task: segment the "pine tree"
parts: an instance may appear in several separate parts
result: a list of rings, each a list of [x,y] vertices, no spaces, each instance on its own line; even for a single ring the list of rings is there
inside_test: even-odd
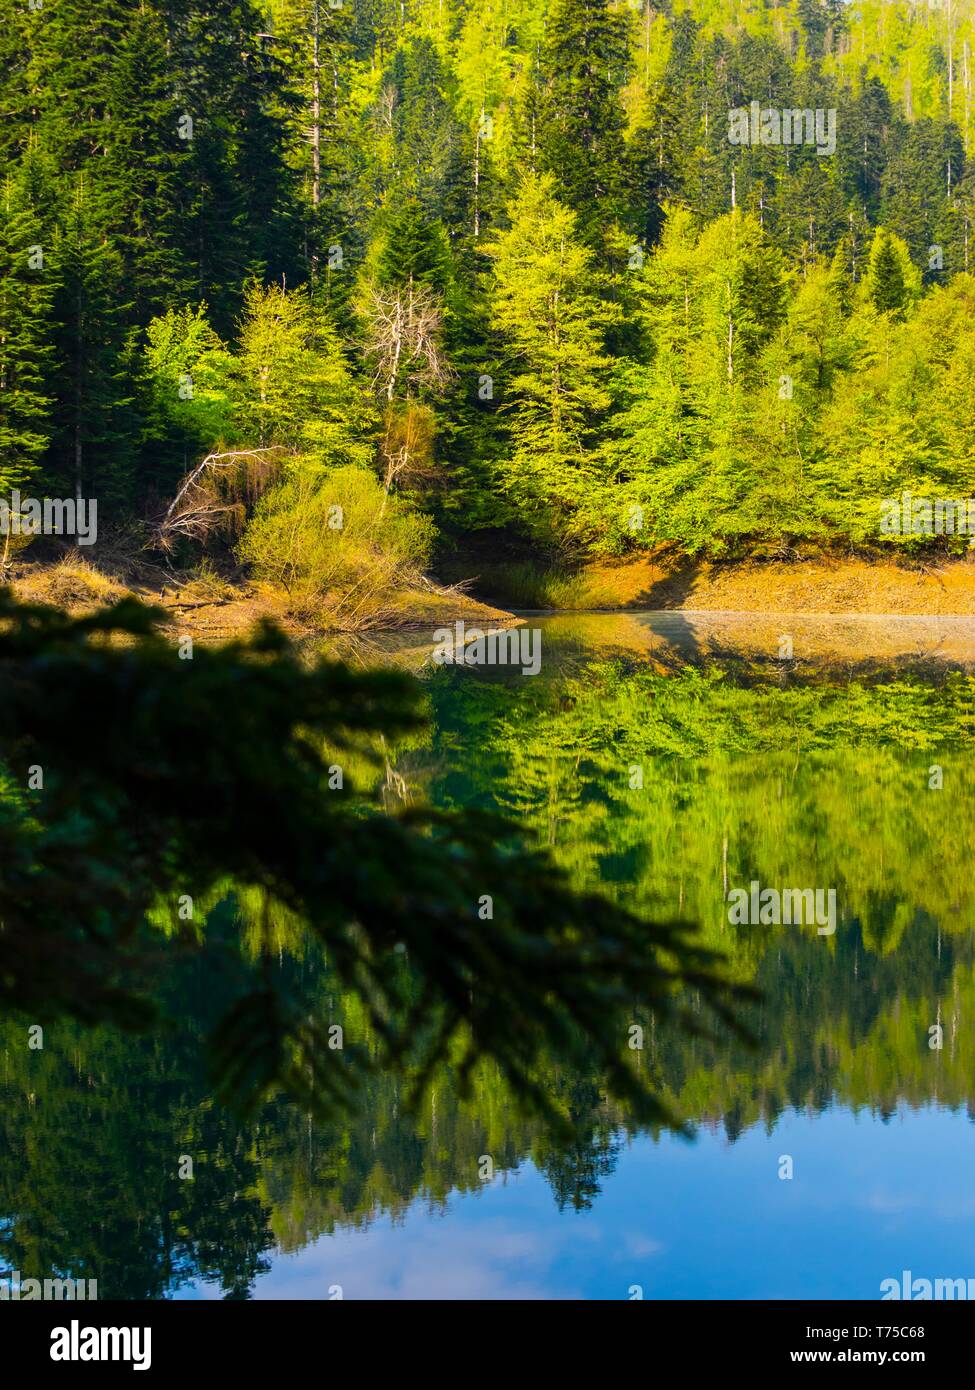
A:
[[[881,227],[876,231],[870,252],[867,270],[864,280],[864,293],[879,313],[888,313],[896,317],[902,314],[918,289],[920,277],[911,264],[907,247],[901,239]]]
[[[30,57],[38,26],[42,23],[42,11],[29,8],[19,0],[0,0],[0,90],[4,93],[0,116],[0,153],[5,165],[25,152],[29,141],[33,115],[29,76]]]
[[[941,122],[918,120],[904,133],[887,165],[882,180],[881,218],[883,223],[903,239],[916,263],[927,268],[930,246],[944,242],[947,229],[949,201],[953,185],[957,184],[966,163],[960,136],[956,128]]]
[[[555,176],[557,196],[576,213],[582,231],[594,238],[602,226],[626,215],[624,127],[624,114],[620,91],[627,78],[630,58],[627,11],[611,9],[608,0],[557,0],[549,18],[542,62],[546,80],[539,125],[539,142],[543,168]]]
[[[244,282],[255,277],[298,284],[306,259],[303,247],[303,220],[294,172],[287,162],[288,117],[297,99],[289,90],[287,65],[271,40],[265,38],[262,16],[250,0],[159,0],[165,19],[181,115],[193,120],[180,223],[180,242],[193,278],[193,298],[209,304],[217,332],[229,337],[240,307]]]
[[[183,189],[188,170],[192,129],[174,94],[172,66],[165,30],[158,16],[146,9],[133,17],[131,26],[119,45],[106,84],[105,153],[91,182],[90,195],[97,218],[110,232],[124,263],[126,282],[137,322],[144,323],[185,287],[188,279],[186,260],[180,248]]]
[[[281,95],[281,112],[289,130],[289,159],[300,178],[304,219],[304,260],[306,272],[314,282],[329,274],[327,259],[329,245],[342,246],[344,258],[351,255],[356,237],[354,199],[354,154],[345,133],[355,118],[350,92],[355,36],[355,17],[352,6],[335,7],[326,0],[271,0],[272,33],[263,43],[287,74],[287,91]]]
[[[416,196],[424,210],[436,217],[443,203],[466,179],[465,132],[447,97],[450,79],[436,46],[425,36],[396,51],[381,100],[390,103],[389,120],[393,135],[391,167],[383,172],[386,189],[396,186]]]
[[[36,477],[52,433],[51,373],[53,362],[51,308],[56,281],[50,245],[45,246],[40,220],[19,186],[9,178],[0,194],[0,491],[6,492],[12,487],[25,488]]]
[[[407,197],[393,206],[387,214],[382,232],[377,261],[377,273],[381,283],[392,285],[427,284],[444,293],[451,278],[450,248],[446,230],[441,222],[425,215],[417,198]]]
[[[128,273],[122,253],[93,226],[93,209],[83,177],[78,179],[52,249],[59,273],[54,308],[53,344],[56,355],[51,472],[63,494],[81,498],[97,497],[102,510],[116,513],[134,504],[137,485],[144,490],[153,480],[135,477],[135,453],[140,425],[133,409],[134,387],[131,335],[128,327],[132,306],[128,298]]]
[[[856,208],[862,209],[871,220],[876,220],[880,213],[883,172],[888,155],[888,145],[900,124],[900,118],[895,114],[889,95],[880,79],[874,75],[866,80],[858,97],[844,106],[839,115],[837,133],[837,150],[841,184]]]
[[[31,91],[37,94],[36,131],[43,147],[50,151],[62,171],[79,171],[88,160],[104,157],[111,133],[108,94],[110,77],[132,25],[141,23],[139,0],[58,0],[58,4],[46,4],[32,16],[29,77]]]

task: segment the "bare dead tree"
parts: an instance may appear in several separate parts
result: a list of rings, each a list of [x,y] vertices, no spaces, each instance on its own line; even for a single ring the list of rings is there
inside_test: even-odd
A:
[[[430,286],[411,283],[404,287],[373,286],[369,291],[367,303],[366,354],[375,362],[373,387],[391,403],[399,385],[442,390],[453,376],[441,345],[443,310],[440,298]]]
[[[153,529],[154,544],[168,552],[180,536],[203,543],[220,530],[233,534],[242,528],[248,503],[255,501],[278,476],[286,450],[280,446],[230,451],[209,454],[185,477],[163,518]]]
[[[394,83],[388,82],[382,86],[373,110],[374,122],[377,135],[381,138],[385,135],[391,135],[393,131],[393,114],[397,101],[397,92]]]
[[[411,476],[414,482],[430,478],[434,427],[432,411],[412,396],[414,391],[423,388],[435,393],[442,392],[455,375],[448,363],[442,345],[443,310],[441,297],[428,285],[411,281],[406,286],[371,286],[366,302],[366,355],[374,362],[373,388],[386,401],[384,433],[381,446],[385,492],[387,496],[397,481]]]

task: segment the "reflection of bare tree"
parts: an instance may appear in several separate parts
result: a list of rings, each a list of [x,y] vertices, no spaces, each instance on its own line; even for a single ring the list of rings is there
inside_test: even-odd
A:
[[[391,760],[385,737],[381,737],[381,743],[383,748],[385,775],[382,791],[383,809],[388,810],[397,802],[404,806],[409,805],[412,800],[412,791],[404,776],[393,764]]]
[[[410,803],[412,796],[409,786],[405,778],[390,762],[387,757],[385,765],[385,781],[383,791],[384,804],[388,806],[389,801],[394,798],[405,805]]]

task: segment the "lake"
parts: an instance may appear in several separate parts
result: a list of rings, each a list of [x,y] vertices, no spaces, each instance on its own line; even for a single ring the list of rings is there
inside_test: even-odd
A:
[[[538,1121],[520,1115],[491,1066],[480,1068],[466,1097],[444,1066],[418,1114],[405,1114],[400,1083],[378,1076],[350,1121],[316,1124],[279,1099],[244,1124],[213,1103],[200,1041],[233,989],[233,977],[181,962],[160,986],[170,1024],[145,1037],[52,1024],[40,1052],[11,1045],[13,1019],[0,1027],[0,1261],[5,1268],[96,1277],[102,1297],[471,1298],[879,1298],[884,1279],[975,1277],[975,1045],[972,1040],[975,807],[975,622],[958,619],[646,614],[526,617],[541,634],[541,671],[431,665],[432,638],[402,633],[352,654],[414,668],[424,684],[430,726],[347,774],[392,807],[426,798],[442,808],[482,807],[505,813],[552,852],[576,886],[602,890],[651,918],[687,918],[762,995],[747,1017],[756,1045],[648,1028],[637,1057],[687,1131],[641,1128],[603,1096],[596,1076],[568,1074],[553,1061],[545,1081],[572,1109],[574,1140],[556,1144]],[[731,921],[729,894],[752,886],[835,892],[835,931],[809,920]],[[279,968],[314,982],[323,1010],[355,1035],[356,1004],[330,992],[327,966],[294,923],[279,922]],[[208,931],[230,934],[253,912],[247,894],[227,890],[209,908]]]

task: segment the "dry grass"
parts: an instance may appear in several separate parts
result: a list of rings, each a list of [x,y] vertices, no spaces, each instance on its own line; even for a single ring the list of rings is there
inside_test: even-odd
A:
[[[132,593],[130,589],[102,571],[89,561],[80,557],[68,556],[49,566],[34,565],[26,568],[11,582],[16,596],[24,601],[55,605],[73,612],[92,609],[112,603]]]
[[[184,583],[179,586],[179,596],[181,600],[200,603],[223,603],[231,601],[242,596],[243,591],[221,575],[210,562],[205,560],[189,573]]]

